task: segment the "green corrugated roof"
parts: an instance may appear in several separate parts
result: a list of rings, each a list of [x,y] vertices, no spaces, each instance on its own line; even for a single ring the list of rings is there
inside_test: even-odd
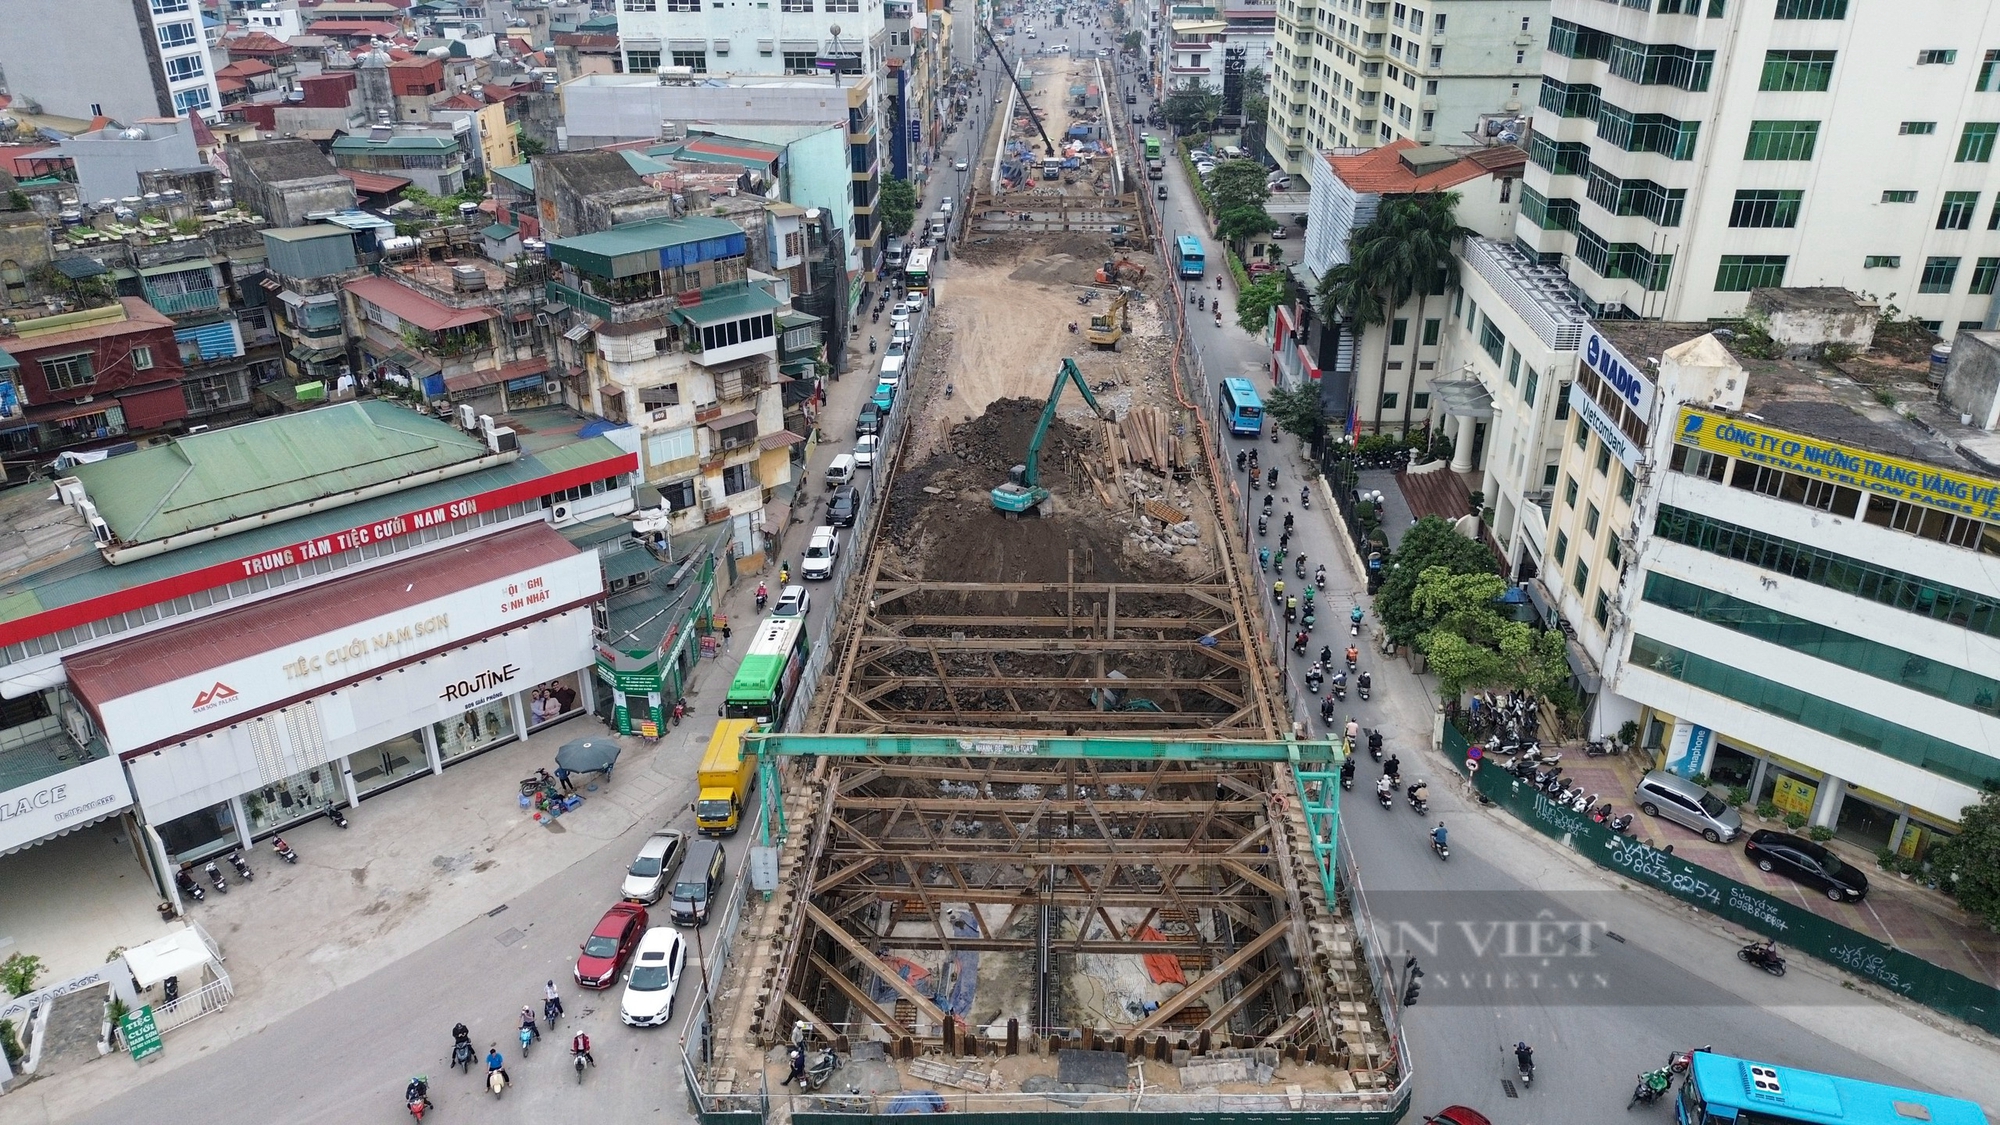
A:
[[[778,308],[780,303],[767,292],[755,286],[744,284],[742,288],[717,292],[713,290],[704,291],[704,298],[700,303],[675,310],[677,314],[696,324],[707,324],[739,319]]]
[[[643,154],[628,150],[621,150],[620,154],[636,174],[645,175],[660,174],[672,171],[670,166]]]
[[[496,222],[483,229],[481,232],[484,237],[497,241],[503,241],[520,233],[517,228],[509,225]]]
[[[349,153],[416,153],[429,154],[448,151],[458,147],[455,138],[437,135],[401,134],[382,141],[375,141],[360,135],[345,136],[335,140],[330,149],[336,154]]]
[[[20,365],[17,359],[4,349],[0,349],[0,371],[18,369]]]
[[[514,166],[493,169],[493,174],[511,183],[525,191],[531,192],[535,191],[535,178],[532,164],[522,164]]]
[[[0,591],[0,621],[10,621],[177,575],[402,514],[452,502],[561,471],[551,461],[552,450],[454,478],[283,521],[207,542],[182,547],[152,557],[112,566],[95,553],[57,565]],[[624,452],[600,438],[578,444],[591,447],[600,460]],[[325,414],[334,408],[320,408],[295,417]],[[96,464],[128,460],[129,454]]]
[[[171,442],[75,468],[73,475],[82,480],[93,503],[123,544],[146,542],[250,517],[481,458],[489,453],[481,441],[453,426],[383,402],[367,401],[269,418],[239,426],[178,438]]]
[[[742,234],[741,228],[726,220],[705,216],[689,216],[681,218],[664,218],[620,225],[603,231],[549,242],[552,254],[560,252],[597,256],[607,259],[715,238]]]
[[[616,443],[601,435],[535,453],[536,460],[550,473],[561,472],[584,465],[606,460],[617,456],[624,452]]]

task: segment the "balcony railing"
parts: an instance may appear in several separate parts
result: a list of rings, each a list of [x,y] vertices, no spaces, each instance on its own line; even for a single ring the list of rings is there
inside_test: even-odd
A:
[[[546,294],[550,300],[555,301],[606,320],[612,319],[612,307],[609,302],[597,297],[589,295],[558,282],[551,281],[546,284]]]
[[[164,293],[148,290],[148,303],[161,313],[171,316],[197,312],[212,311],[221,308],[221,289],[202,289],[179,293]]]

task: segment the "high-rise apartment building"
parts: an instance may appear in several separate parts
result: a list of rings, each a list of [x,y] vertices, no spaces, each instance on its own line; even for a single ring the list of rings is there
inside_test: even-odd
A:
[[[29,101],[48,113],[88,119],[101,114],[130,124],[149,117],[183,117],[194,111],[213,118],[221,107],[197,0],[10,0],[0,27],[0,72],[16,105]]]
[[[1531,104],[1540,78],[1542,47],[1548,32],[1549,0],[1279,0],[1266,146],[1269,155],[1290,173],[1303,174],[1314,151],[1371,147],[1405,137],[1423,144],[1460,143],[1485,120],[1497,122]]]
[[[1666,0],[1636,7],[1598,0],[1552,0],[1518,237],[1526,250],[1563,269],[1591,315],[1693,321],[1738,315],[1754,287],[1836,286],[1875,296],[1943,332],[1984,319],[2000,274],[2000,180],[1993,163],[2000,118],[2000,8],[1942,0]]]

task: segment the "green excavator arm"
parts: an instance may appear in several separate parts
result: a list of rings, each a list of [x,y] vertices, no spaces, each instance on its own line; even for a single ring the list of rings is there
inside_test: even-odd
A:
[[[1040,454],[1066,384],[1073,383],[1086,402],[1100,418],[1111,421],[1111,415],[1098,401],[1072,358],[1064,358],[1030,441],[1024,461],[1010,475],[1010,480],[992,490],[991,497],[995,508],[1007,514],[1019,514],[1035,507],[1048,497],[1048,491],[1039,486],[1039,468]]]

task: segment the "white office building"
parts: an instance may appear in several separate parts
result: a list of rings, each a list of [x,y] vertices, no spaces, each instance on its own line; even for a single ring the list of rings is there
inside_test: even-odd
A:
[[[200,4],[187,0],[10,0],[0,21],[0,68],[15,105],[32,104],[43,112],[86,119],[103,114],[129,125],[151,117],[183,117],[197,111],[213,121],[221,109]]]
[[[1960,336],[1967,376],[1947,384],[1946,400],[1881,405],[1872,389],[1812,360],[1757,360],[1697,324],[1611,322],[1593,327],[1574,405],[1537,601],[1554,600],[1603,670],[1595,733],[1636,720],[1641,744],[1682,776],[1706,776],[1863,847],[1919,855],[2000,772],[2000,481],[1994,372],[2000,369],[2000,336]],[[1759,308],[1777,320],[1826,322],[1824,302],[1759,295]]]
[[[1465,143],[1468,133],[1492,131],[1482,141],[1506,131],[1510,115],[1521,115],[1532,101],[1541,72],[1541,46],[1548,33],[1549,0],[1319,0],[1278,0],[1266,149],[1278,165],[1295,174],[1304,172],[1312,151],[1339,148],[1365,148],[1405,138],[1424,144]]]
[[[1543,262],[1561,265],[1592,315],[1694,321],[1738,315],[1753,287],[1833,286],[1875,295],[1947,336],[1963,323],[1984,321],[2000,274],[2000,178],[1992,159],[2000,133],[2000,8],[1951,0],[1776,0],[1661,3],[1637,8],[1595,0],[1552,0],[1536,107],[1520,238]]]
[[[666,68],[685,68],[695,74],[709,73],[813,75],[827,73],[817,68],[820,61],[842,62],[845,73],[879,74],[886,48],[884,0],[779,0],[775,3],[706,5],[699,0],[621,0],[617,16],[625,74],[647,74]]]

